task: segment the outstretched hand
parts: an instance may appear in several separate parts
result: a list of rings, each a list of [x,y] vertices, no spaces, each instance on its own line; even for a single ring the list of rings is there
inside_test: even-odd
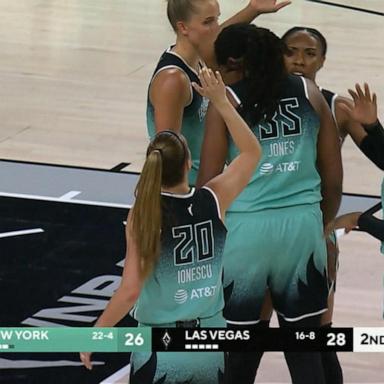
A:
[[[347,234],[348,233],[352,230],[358,227],[358,220],[361,215],[364,212],[353,212],[345,214],[344,214],[336,218],[331,222],[326,225],[324,231],[324,235],[327,239],[335,229],[341,229],[341,228],[345,229],[345,233]]]
[[[358,220],[362,212],[354,212],[346,214],[340,216],[336,218],[335,223],[335,228],[345,228],[345,232],[348,233],[353,229],[357,227],[358,225]]]
[[[364,82],[364,92],[360,85],[356,83],[355,87],[356,91],[351,89],[348,90],[354,101],[353,107],[345,103],[340,104],[340,108],[344,110],[351,118],[364,125],[370,125],[375,123],[378,119],[377,112],[377,98],[375,93],[371,94],[368,84]]]
[[[224,83],[219,72],[217,70],[215,73],[210,69],[205,67],[200,70],[199,77],[200,82],[201,86],[196,83],[192,83],[192,85],[197,92],[204,97],[207,97],[214,104],[219,104],[224,103],[228,101],[226,94],[226,88]]]
[[[80,355],[80,359],[86,368],[90,370],[92,369],[91,354],[93,353],[89,352],[81,352]]]
[[[291,1],[282,1],[278,2],[275,0],[250,0],[249,6],[250,5],[258,14],[267,13],[274,13],[287,6],[291,4]]]

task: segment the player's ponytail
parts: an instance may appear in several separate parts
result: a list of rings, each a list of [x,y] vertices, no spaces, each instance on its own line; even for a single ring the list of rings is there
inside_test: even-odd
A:
[[[159,253],[161,218],[160,200],[161,198],[161,181],[162,165],[161,152],[158,150],[153,150],[148,155],[135,191],[136,199],[132,213],[132,234],[135,238],[140,258],[141,275],[144,279],[151,271]]]
[[[158,259],[160,251],[160,243],[162,220],[161,193],[161,188],[175,186],[183,180],[186,169],[185,164],[187,157],[187,149],[181,137],[170,131],[162,131],[156,135],[150,144],[147,150],[147,157],[135,191],[136,200],[132,212],[132,222],[131,235],[134,236],[140,259],[141,274],[143,278],[147,277],[153,269]]]

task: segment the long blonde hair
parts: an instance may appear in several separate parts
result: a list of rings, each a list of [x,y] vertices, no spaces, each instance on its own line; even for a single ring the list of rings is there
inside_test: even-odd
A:
[[[149,145],[147,151],[147,157],[142,172],[135,190],[136,200],[132,210],[132,231],[138,250],[140,259],[141,273],[142,277],[147,277],[153,269],[158,259],[160,251],[160,241],[162,221],[161,190],[162,187],[172,187],[182,182],[185,176],[186,168],[186,163],[188,159],[188,151],[185,141],[177,134],[171,131],[162,131],[156,135]]]

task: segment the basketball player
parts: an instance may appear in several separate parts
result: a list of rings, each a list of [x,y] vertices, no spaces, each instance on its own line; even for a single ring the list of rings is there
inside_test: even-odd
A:
[[[364,92],[360,85],[356,83],[355,90],[349,90],[350,95],[352,96],[353,102],[352,108],[349,103],[340,106],[350,118],[356,121],[360,124],[367,130],[368,134],[372,132],[383,132],[383,128],[378,118],[377,109],[377,102],[375,93],[371,97],[371,92],[368,85],[364,83]],[[382,203],[375,206],[365,212],[354,212],[337,217],[334,224],[335,228],[345,228],[347,233],[352,229],[358,226],[360,230],[367,232],[382,242],[381,251],[384,254],[384,221],[373,216],[378,210],[384,206],[384,180],[383,180],[381,193],[382,197]],[[372,153],[368,147],[366,154],[368,158],[375,156],[375,152]]]
[[[165,51],[161,57],[156,67],[149,86],[147,104],[147,128],[149,136],[153,138],[156,132],[169,129],[183,134],[187,141],[191,152],[192,160],[192,168],[189,175],[190,185],[195,185],[199,165],[201,144],[203,136],[203,122],[208,102],[191,86],[191,82],[198,82],[197,73],[203,61],[206,65],[214,68],[215,64],[213,58],[213,44],[220,29],[218,21],[220,14],[219,3],[215,0],[167,0],[167,13],[169,21],[176,34],[176,43]],[[239,22],[250,22],[258,15],[262,13],[275,12],[289,4],[291,1],[261,0],[252,0],[244,9],[227,21],[224,25]]]
[[[362,125],[357,118],[355,119],[346,111],[344,106],[351,108],[353,104],[352,100],[348,98],[340,96],[329,90],[320,89],[331,109],[337,125],[341,143],[343,143],[346,136],[349,134],[359,149],[381,169],[384,169],[384,129],[376,126]],[[316,29],[304,27],[295,27],[288,30],[282,37],[287,46],[287,52],[285,56],[285,62],[289,72],[299,74],[316,82],[317,72],[322,68],[326,58],[327,48],[327,42],[323,35]],[[332,234],[332,242],[328,240],[327,244],[329,253],[329,276],[332,281],[332,289],[330,293],[328,305],[329,309],[323,316],[322,321],[322,326],[326,328],[331,327],[334,303],[334,296],[336,284],[336,274],[338,263],[338,251],[335,234]],[[337,357],[336,352],[324,352],[322,356],[328,382],[335,383],[342,383],[342,371]],[[360,93],[361,89],[355,90]]]
[[[285,56],[285,62],[289,73],[293,73],[301,75],[315,82],[317,73],[323,66],[326,58],[327,48],[327,42],[323,35],[316,29],[305,27],[293,27],[282,36],[282,40],[287,44],[287,52]],[[337,124],[339,131],[340,139],[343,143],[348,133],[355,143],[364,154],[381,169],[384,170],[384,130],[362,125],[345,110],[344,105],[349,106],[351,109],[353,105],[353,100],[340,96],[329,90],[321,89],[321,90],[331,109]],[[361,92],[361,90],[356,89],[356,92]]]
[[[189,187],[187,175],[191,165],[190,153],[184,137],[172,131],[163,131],[155,135],[148,148],[146,161],[136,189],[136,201],[127,221],[127,254],[121,284],[95,325],[99,327],[112,327],[134,307],[131,313],[141,326],[174,327],[224,327],[225,323],[222,313],[224,303],[222,285],[222,257],[226,233],[226,229],[223,223],[224,214],[228,206],[246,185],[259,160],[261,148],[256,138],[228,100],[224,84],[218,72],[215,77],[212,71],[204,68],[200,77],[201,87],[194,83],[194,88],[204,96],[209,98],[224,121],[240,153],[224,173],[211,180],[198,190]],[[224,353],[183,353],[132,353],[130,384],[168,383],[185,382],[198,384],[221,383],[224,364]],[[91,369],[90,353],[81,353],[80,357],[87,368]]]
[[[314,84],[298,76],[287,76],[284,64],[284,45],[278,37],[268,30],[251,25],[241,24],[227,27],[219,35],[215,43],[216,58],[226,83],[230,85],[232,96],[241,113],[259,140],[263,149],[262,158],[248,185],[227,211],[226,220],[228,235],[224,253],[224,278],[226,302],[224,315],[230,327],[258,327],[265,290],[270,289],[274,307],[278,314],[281,327],[320,327],[320,314],[326,311],[328,291],[326,250],[322,227],[333,219],[338,209],[341,197],[342,174],[339,143],[333,119],[325,100]],[[201,185],[221,172],[227,159],[231,162],[238,153],[232,141],[228,136],[220,114],[213,108],[208,108],[198,184]],[[319,353],[285,353],[293,383],[324,383],[324,377]],[[229,382],[253,383],[258,363],[258,356],[253,354],[229,353]]]

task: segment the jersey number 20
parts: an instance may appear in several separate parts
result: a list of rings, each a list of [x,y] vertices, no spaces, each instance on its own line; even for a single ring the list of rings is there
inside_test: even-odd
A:
[[[172,228],[172,234],[174,238],[180,239],[174,249],[174,261],[175,265],[182,265],[194,263],[196,257],[198,262],[210,259],[214,256],[214,242],[212,220],[198,223],[191,225],[186,225]]]

